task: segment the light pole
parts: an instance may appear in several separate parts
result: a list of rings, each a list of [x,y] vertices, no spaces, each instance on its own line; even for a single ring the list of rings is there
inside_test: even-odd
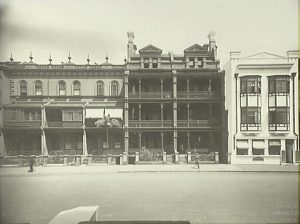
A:
[[[108,116],[103,119],[105,119],[106,133],[106,142],[107,142],[106,147],[107,151],[106,149],[107,152],[106,154],[107,156],[107,160],[108,162],[108,157],[109,143],[108,129],[111,125],[110,118],[109,114]]]

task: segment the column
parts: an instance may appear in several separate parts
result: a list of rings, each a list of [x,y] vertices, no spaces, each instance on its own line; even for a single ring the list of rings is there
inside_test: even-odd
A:
[[[177,152],[177,130],[174,130],[173,135],[173,140],[174,152]]]
[[[190,105],[188,102],[187,107],[187,123],[188,121],[187,125],[189,128],[190,122],[189,123],[190,118],[189,112],[190,110]]]
[[[142,144],[142,134],[143,133],[139,132],[139,152],[141,152]]]
[[[128,100],[126,100],[124,108],[124,124],[125,128],[128,128],[128,113],[129,107]]]
[[[164,151],[164,134],[165,133],[161,132],[161,147],[163,153]]]
[[[149,58],[149,68],[153,68],[153,65],[152,58]]]
[[[177,102],[173,102],[173,127],[175,127],[176,129],[177,125]]]
[[[173,94],[175,100],[177,97],[177,75],[176,77],[177,71],[175,70],[172,71],[173,77]]]
[[[191,83],[189,81],[191,80],[187,79],[187,96],[189,99],[190,86],[189,84]]]
[[[128,160],[129,144],[129,134],[128,129],[125,130],[124,139],[124,150],[125,154],[123,160],[124,164],[127,164]]]
[[[252,150],[253,140],[251,139],[247,140],[249,141],[249,144],[248,155],[252,156],[253,155]]]
[[[124,83],[124,94],[126,100],[128,97],[128,79],[129,71],[127,70],[123,73],[125,74]]]
[[[160,86],[161,92],[161,98],[163,98],[163,90],[164,92],[163,87],[163,79],[160,80],[161,88]]]
[[[140,103],[138,104],[139,110],[139,125],[138,125],[140,128],[141,124],[141,104]]]
[[[139,78],[138,83],[139,97],[140,99],[141,97],[141,78],[140,80]]]
[[[187,132],[187,151],[190,151],[190,132]]]
[[[0,156],[6,156],[7,154],[5,145],[4,141],[3,130],[0,129]]]
[[[269,152],[268,149],[269,145],[269,141],[267,138],[265,144],[264,154],[265,156],[269,156]]]
[[[209,122],[212,118],[212,105],[213,104],[209,103],[209,118],[208,116],[209,120]]]
[[[198,68],[198,58],[196,56],[194,59],[194,67],[197,68]]]
[[[86,131],[87,130],[83,129],[83,154],[84,156],[88,156],[87,144],[87,140]]]
[[[42,105],[41,108],[41,124],[42,128],[47,127],[47,123],[46,114],[45,106]]]
[[[48,151],[47,146],[45,133],[43,128],[41,131],[41,154],[44,155],[48,155]]]
[[[164,107],[163,103],[160,104],[161,108],[161,124],[162,128],[164,125],[163,124],[163,119],[164,121],[163,116],[164,115],[163,112]]]

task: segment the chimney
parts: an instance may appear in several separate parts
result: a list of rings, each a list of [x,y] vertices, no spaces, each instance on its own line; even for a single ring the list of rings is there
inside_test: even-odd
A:
[[[216,33],[214,31],[210,31],[212,32],[209,32],[208,36],[209,42],[209,51],[213,53],[215,61],[217,58],[217,49],[215,37]]]
[[[127,50],[127,54],[128,62],[132,61],[131,60],[131,57],[135,55],[136,53],[137,48],[136,45],[133,44],[134,36],[134,32],[127,32],[128,39]]]

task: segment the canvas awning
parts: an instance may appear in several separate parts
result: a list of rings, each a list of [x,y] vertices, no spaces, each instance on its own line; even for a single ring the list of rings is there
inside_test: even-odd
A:
[[[237,143],[237,148],[242,149],[248,149],[249,147],[248,141],[246,140],[237,140],[236,145]]]
[[[281,146],[281,141],[279,140],[269,140],[269,146]]]
[[[85,115],[86,118],[99,118],[103,117],[104,108],[102,109],[88,109],[87,107]]]
[[[253,148],[256,149],[265,149],[265,142],[263,140],[257,141],[259,140],[253,140]]]
[[[52,219],[49,224],[73,224],[78,223],[84,221],[97,221],[98,219],[98,210],[99,206],[83,206],[68,210],[66,210],[61,212]]]

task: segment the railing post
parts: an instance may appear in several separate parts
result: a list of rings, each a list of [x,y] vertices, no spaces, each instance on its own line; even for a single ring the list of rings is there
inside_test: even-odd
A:
[[[190,163],[191,161],[191,152],[187,152],[187,163]]]
[[[47,162],[48,156],[46,155],[41,156],[43,157],[43,166],[47,166]]]
[[[23,166],[23,158],[24,156],[23,155],[19,155],[19,166]]]
[[[139,152],[135,152],[135,164],[138,164],[139,162]]]
[[[219,164],[219,152],[215,152],[214,156],[215,154],[215,164]]]
[[[163,163],[166,164],[167,162],[167,153],[165,152],[163,152]]]
[[[123,165],[123,154],[120,154],[120,165]]]
[[[179,152],[176,151],[175,154],[175,163],[179,163]]]
[[[67,166],[67,155],[63,155],[63,158],[64,166]]]

